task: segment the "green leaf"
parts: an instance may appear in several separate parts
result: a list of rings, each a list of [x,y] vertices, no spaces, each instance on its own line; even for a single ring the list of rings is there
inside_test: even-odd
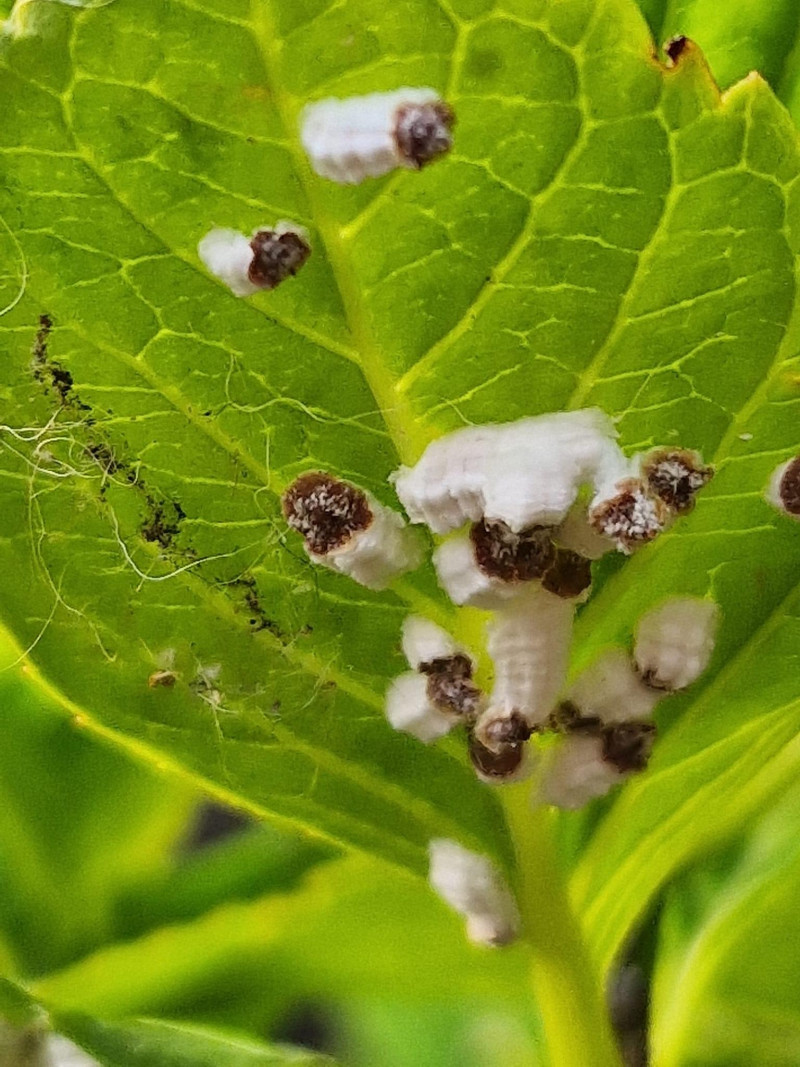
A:
[[[269,1046],[251,1037],[219,1032],[206,1028],[160,1020],[145,1019],[117,1022],[104,1022],[81,1016],[57,1015],[52,1020],[59,1030],[97,1058],[102,1067],[218,1067],[223,1064],[227,1067],[323,1067],[334,1063],[329,1057],[300,1051],[284,1046]]]
[[[0,321],[8,356],[4,466],[0,476],[0,564],[10,576],[0,610],[55,685],[111,731],[145,745],[152,758],[179,764],[240,802],[421,871],[427,839],[442,833],[510,861],[496,797],[476,783],[455,745],[426,748],[389,730],[382,718],[382,691],[401,666],[397,640],[403,615],[412,608],[452,618],[428,571],[375,595],[311,568],[282,526],[277,495],[299,470],[318,465],[353,478],[391,504],[387,474],[429,440],[458,425],[596,403],[615,416],[626,448],[673,441],[701,449],[720,471],[694,515],[601,583],[581,619],[575,666],[629,635],[642,608],[669,592],[713,593],[725,611],[718,653],[704,685],[663,712],[683,719],[663,742],[651,775],[626,791],[604,821],[575,883],[594,948],[605,959],[673,865],[747,815],[793,765],[792,749],[781,750],[799,724],[790,673],[779,656],[767,687],[747,675],[754,662],[795,642],[797,529],[773,514],[760,497],[771,468],[798,448],[796,268],[799,162],[795,129],[762,80],[752,78],[720,97],[697,50],[689,47],[671,69],[654,62],[652,41],[633,0],[413,0],[391,11],[374,0],[269,0],[181,3],[123,0],[91,12],[35,0],[23,8],[27,32],[6,38],[0,90],[16,103],[0,119],[1,213],[7,224],[7,303],[24,294]],[[297,114],[307,100],[404,84],[434,84],[454,103],[459,120],[455,153],[432,168],[342,190],[313,176],[297,142]],[[315,254],[296,280],[248,302],[237,301],[199,269],[195,244],[213,223],[246,230],[281,216],[310,225]],[[613,874],[663,821],[669,828],[653,839],[653,876],[611,895]],[[701,783],[709,826],[679,846],[688,812]],[[180,678],[173,689],[147,687],[147,677],[167,658]],[[763,779],[747,793],[757,756]],[[55,326],[34,340],[44,312]],[[645,796],[630,822],[632,796]]]
[[[127,942],[104,946],[92,955],[33,984],[34,995],[62,1011],[74,1011],[100,1018],[160,1014],[209,1020],[226,1018],[241,1026],[249,1009],[269,1020],[281,1016],[293,1001],[343,1003],[381,999],[416,1008],[426,1003],[476,1003],[490,1009],[529,1011],[526,977],[529,956],[523,944],[497,954],[475,947],[464,939],[463,922],[421,883],[385,864],[354,856],[318,867],[290,892],[269,894],[248,902],[229,902],[190,922],[164,927]]]
[[[797,945],[791,934],[795,924],[797,894],[800,889],[800,845],[798,841],[798,794],[795,787],[756,828],[738,855],[719,858],[709,871],[692,871],[670,889],[661,920],[661,942],[655,978],[651,1041],[654,1067],[676,1067],[689,1063],[702,1067],[742,1067],[756,1061],[766,1067],[790,1067],[800,1056],[800,1014],[798,1010]]]
[[[757,0],[736,0],[723,6],[708,0],[670,0],[666,7],[660,29],[662,41],[676,35],[688,36],[700,45],[719,84],[726,88],[756,69],[778,90],[781,84],[787,60],[796,44],[800,27],[800,14],[793,0],[775,0],[767,5]]]
[[[96,948],[115,933],[117,899],[147,878],[161,877],[198,796],[191,790],[142,767],[118,749],[90,737],[34,681],[0,631],[0,700],[3,742],[0,748],[0,937],[6,948],[5,973],[35,974],[62,965]]]

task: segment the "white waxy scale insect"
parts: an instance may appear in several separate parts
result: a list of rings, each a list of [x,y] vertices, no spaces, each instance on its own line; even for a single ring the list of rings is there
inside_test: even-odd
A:
[[[377,501],[371,494],[323,472],[312,471],[298,477],[282,495],[283,511],[289,525],[303,535],[307,554],[313,562],[344,574],[370,589],[383,589],[398,575],[418,567],[422,561],[423,547],[417,532],[407,526],[401,515]]]
[[[494,617],[488,628],[488,650],[494,665],[494,685],[488,706],[497,715],[518,711],[531,726],[542,724],[552,710],[565,681],[571,643],[575,609],[574,601],[560,597],[545,590],[537,583],[532,583]]]
[[[313,561],[347,576],[365,587],[376,590],[384,589],[398,575],[416,569],[422,562],[423,548],[415,532],[406,526],[401,516],[396,512],[380,503],[367,493],[366,497],[374,519],[367,529],[355,532],[346,544],[323,555],[308,554]]]
[[[495,610],[500,608],[520,593],[520,586],[489,575],[478,566],[471,538],[466,534],[457,534],[441,544],[433,553],[433,561],[439,583],[452,601],[457,605],[477,607],[486,610]]]
[[[672,691],[683,689],[692,684],[707,667],[713,651],[720,610],[715,602],[691,597],[677,597],[668,600],[645,614],[639,621],[636,628],[634,656],[638,669],[647,685],[658,689]]]
[[[767,502],[789,517],[800,522],[800,455],[790,459],[778,466],[772,473],[765,495]]]
[[[398,495],[412,522],[423,522],[440,535],[482,518],[506,523],[515,533],[537,525],[558,525],[565,519],[582,485],[607,479],[609,469],[621,469],[627,461],[616,444],[614,426],[598,408],[524,418],[512,423],[465,427],[431,443],[413,468],[401,467],[392,477]]]
[[[474,942],[492,946],[500,946],[512,942],[519,934],[520,918],[515,900],[503,878],[487,857],[470,851],[449,839],[440,838],[431,841],[429,847],[429,882],[437,894],[449,905],[466,919],[467,936]]]
[[[586,805],[590,801],[603,795],[630,775],[620,772],[616,766],[604,759],[602,739],[598,736],[576,734],[567,735],[547,752],[537,800],[567,810],[576,810]]]
[[[392,681],[387,692],[385,708],[387,720],[394,729],[412,735],[425,743],[429,743],[445,735],[455,724],[455,719],[437,708],[429,699],[427,690],[428,682],[426,676],[413,670],[400,675]]]
[[[295,273],[302,265],[310,252],[308,231],[299,224],[288,220],[282,220],[273,225],[258,227],[249,238],[239,231],[227,228],[215,228],[205,235],[198,244],[198,255],[208,270],[230,288],[237,297],[248,297],[264,289],[272,289],[287,276]]]
[[[460,650],[451,636],[441,627],[422,616],[410,615],[404,621],[402,629],[402,649],[409,666],[415,670],[419,670],[420,666],[434,660],[452,657]]]
[[[578,677],[568,693],[568,700],[577,707],[583,716],[596,717],[608,724],[648,719],[663,695],[646,685],[636,670],[628,654],[623,649],[615,648],[605,652],[597,659]]]
[[[398,167],[417,169],[449,150],[452,144],[451,131],[454,120],[452,112],[434,89],[404,87],[393,91],[343,99],[329,98],[308,105],[301,115],[301,141],[316,174],[343,184],[356,184],[369,177],[379,177]]]

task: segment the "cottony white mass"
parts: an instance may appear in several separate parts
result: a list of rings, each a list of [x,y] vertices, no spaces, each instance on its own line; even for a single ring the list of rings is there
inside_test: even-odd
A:
[[[396,491],[412,522],[427,524],[435,533],[444,534],[482,518],[503,521],[515,532],[537,525],[558,525],[566,518],[582,484],[608,481],[610,470],[626,471],[629,464],[615,442],[616,433],[609,418],[597,408],[520,419],[511,423],[465,427],[431,443],[415,467],[402,467],[393,475]]]
[[[565,682],[571,643],[575,610],[574,601],[548,592],[538,583],[531,583],[517,597],[497,613],[489,625],[487,646],[494,666],[494,685],[489,704],[491,710],[496,714],[518,711],[531,727],[542,723],[553,709]]]
[[[655,707],[664,696],[646,685],[636,670],[630,657],[623,649],[615,648],[605,652],[581,673],[567,694],[568,700],[576,706],[584,717],[597,717],[605,724],[649,719]]]
[[[404,621],[402,629],[402,649],[409,666],[415,670],[419,670],[421,664],[429,663],[437,659],[450,658],[460,651],[452,637],[441,627],[422,616],[410,615]]]
[[[367,529],[355,531],[345,544],[322,555],[308,552],[309,557],[315,562],[348,576],[360,584],[375,590],[382,590],[396,577],[420,566],[424,550],[417,532],[406,525],[400,514],[378,502],[370,493],[365,493],[373,518]]]
[[[410,734],[425,743],[430,743],[445,735],[455,724],[455,718],[447,715],[434,706],[428,696],[426,675],[410,671],[402,674],[393,680],[387,691],[385,708],[387,720],[394,729]]]
[[[301,140],[315,173],[342,184],[356,184],[369,177],[379,177],[398,167],[417,169],[449,149],[451,141],[452,114],[434,89],[404,87],[393,91],[343,99],[329,98],[308,105],[301,115]]]
[[[433,562],[439,583],[455,605],[476,607],[486,610],[497,610],[519,594],[521,587],[519,583],[511,583],[487,574],[477,563],[474,545],[468,534],[459,533],[443,542],[433,553]]]
[[[719,619],[719,609],[715,602],[692,597],[678,597],[667,600],[641,617],[636,628],[634,656],[639,671],[648,685],[657,689],[673,691],[685,688],[693,683],[707,667],[713,651]]]
[[[514,940],[519,931],[520,919],[516,903],[506,883],[489,859],[482,855],[469,851],[450,839],[439,838],[431,841],[429,847],[429,880],[432,887],[442,899],[466,919],[467,935],[474,942],[494,946],[504,945]]]
[[[544,758],[544,767],[537,799],[565,810],[577,810],[596,798],[606,795],[610,789],[630,776],[603,759],[602,741],[600,737],[578,734],[568,734],[547,752]]]

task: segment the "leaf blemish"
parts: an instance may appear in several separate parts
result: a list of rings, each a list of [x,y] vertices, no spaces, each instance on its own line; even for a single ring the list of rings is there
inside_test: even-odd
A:
[[[690,39],[683,35],[676,35],[667,41],[664,46],[664,51],[671,65],[676,65],[684,53],[693,46]]]
[[[147,493],[146,499],[149,510],[148,518],[141,528],[141,534],[145,541],[158,544],[165,549],[169,548],[179,533],[181,524],[185,517],[185,513],[177,501],[160,501]]]
[[[73,395],[74,382],[71,373],[59,363],[49,356],[49,339],[54,325],[51,316],[45,312],[40,315],[38,328],[31,351],[32,359],[31,369],[34,379],[42,385],[47,392],[53,391],[57,394],[62,407],[71,407],[86,411],[90,408]]]

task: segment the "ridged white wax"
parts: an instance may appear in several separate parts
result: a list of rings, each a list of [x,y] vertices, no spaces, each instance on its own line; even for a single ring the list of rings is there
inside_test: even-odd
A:
[[[610,649],[593,662],[577,679],[568,693],[568,699],[587,717],[597,716],[606,724],[649,719],[657,703],[662,699],[663,695],[644,684],[628,654],[623,649]]]
[[[427,679],[425,675],[414,672],[406,672],[393,680],[386,694],[385,710],[387,719],[394,729],[407,733],[426,743],[431,742],[445,735],[454,725],[455,719],[446,715],[431,704],[427,696]]]
[[[402,649],[409,666],[416,670],[423,664],[439,659],[451,657],[460,650],[450,635],[442,628],[430,620],[418,615],[411,615],[404,620],[402,631]]]
[[[408,527],[400,514],[381,504],[369,492],[365,494],[374,519],[367,528],[353,534],[345,544],[323,555],[308,553],[313,561],[350,577],[360,584],[375,590],[383,589],[398,575],[417,568],[422,563],[423,549],[418,532]]]
[[[355,184],[369,177],[378,177],[400,166],[413,167],[399,152],[395,135],[398,111],[405,105],[437,103],[441,98],[434,89],[404,87],[393,91],[343,99],[329,98],[307,105],[301,116],[301,141],[316,174],[340,183]]]
[[[629,775],[618,771],[615,766],[602,759],[602,740],[597,737],[571,733],[562,739],[547,753],[538,796],[539,801],[567,810],[575,810],[583,807],[591,800],[605,795],[613,787],[626,779]]]
[[[504,880],[488,858],[468,850],[449,839],[440,838],[431,841],[429,847],[429,882],[440,897],[467,920],[467,933],[470,939],[478,943],[490,945],[504,945],[514,940],[519,931],[520,919],[516,903]]]
[[[465,427],[431,443],[415,467],[401,467],[393,476],[398,495],[412,522],[422,522],[441,535],[480,518],[503,521],[516,532],[533,525],[559,525],[565,518],[582,484],[593,482],[624,459],[615,442],[615,432],[609,418],[596,408],[524,418],[512,423]]]
[[[244,297],[252,295],[260,290],[249,279],[248,272],[253,259],[253,251],[250,245],[250,239],[236,230],[216,227],[203,237],[198,245],[198,256],[209,271],[227,285],[236,296]]]
[[[636,627],[634,657],[639,670],[650,684],[670,691],[683,689],[692,684],[707,667],[713,651],[720,610],[715,602],[691,597],[677,597],[668,600],[642,616]]]
[[[477,607],[486,610],[496,610],[518,595],[524,583],[512,583],[487,575],[477,564],[473,545],[468,535],[460,534],[452,537],[437,547],[432,556],[439,584],[455,604]]]
[[[526,590],[504,607],[489,624],[487,647],[494,666],[494,685],[489,705],[496,714],[517,710],[531,726],[542,723],[553,709],[565,682],[571,644],[575,609],[574,602],[551,593],[536,583],[530,583]]]

